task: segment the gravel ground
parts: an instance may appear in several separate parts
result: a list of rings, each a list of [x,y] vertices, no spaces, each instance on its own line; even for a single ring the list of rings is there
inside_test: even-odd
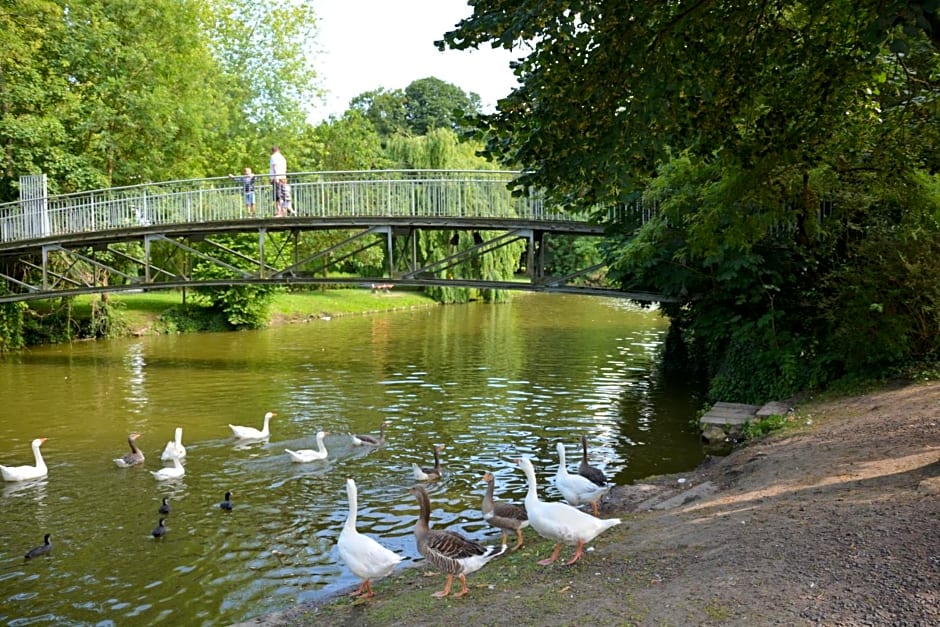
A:
[[[614,489],[600,516],[622,518],[625,522],[600,536],[578,565],[538,567],[534,562],[550,553],[551,545],[527,529],[525,547],[470,576],[471,593],[462,599],[431,599],[430,593],[441,588],[443,576],[427,577],[419,569],[407,569],[375,585],[376,597],[362,602],[341,598],[257,618],[242,625],[499,625],[749,625],[940,625],[940,383],[900,385],[867,395],[798,405],[788,430],[739,448],[726,457],[710,459],[694,472],[679,476],[665,476]]]

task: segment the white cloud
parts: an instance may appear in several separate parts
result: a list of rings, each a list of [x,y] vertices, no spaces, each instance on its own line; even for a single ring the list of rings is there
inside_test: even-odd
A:
[[[361,93],[381,88],[401,90],[415,80],[434,77],[480,95],[485,111],[492,110],[497,100],[510,92],[517,83],[508,63],[521,53],[486,47],[478,50],[440,52],[433,44],[461,20],[473,14],[465,0],[325,0],[314,5],[319,18],[319,33],[314,61],[323,88],[327,93],[325,102],[312,107],[311,118],[315,123],[332,115],[340,116],[347,108],[350,100]]]

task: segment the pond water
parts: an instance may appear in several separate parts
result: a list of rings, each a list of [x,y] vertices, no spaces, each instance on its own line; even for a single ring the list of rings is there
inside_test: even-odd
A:
[[[0,360],[0,465],[33,464],[30,441],[48,437],[41,450],[49,468],[47,479],[0,485],[0,619],[4,624],[107,625],[225,625],[348,589],[359,583],[338,558],[335,543],[347,514],[345,478],[354,477],[359,487],[359,528],[404,557],[401,569],[419,560],[412,533],[419,507],[408,489],[414,483],[411,464],[432,465],[432,447],[442,443],[443,479],[430,485],[433,526],[453,528],[487,544],[499,540],[500,532],[482,523],[483,472],[495,473],[497,499],[522,501],[526,481],[512,461],[522,454],[533,458],[545,500],[560,499],[550,480],[557,468],[556,441],[567,444],[569,469],[577,468],[580,435],[588,435],[591,461],[621,485],[652,474],[686,471],[704,458],[693,423],[700,401],[692,388],[661,376],[656,366],[668,324],[658,314],[616,299],[528,294],[501,305],[470,304],[315,321],[252,332],[151,337],[36,348]],[[183,428],[185,476],[161,483],[150,474],[164,465],[159,456],[177,426]],[[260,427],[266,411],[276,412],[268,440],[247,444],[236,442],[227,424]],[[326,429],[327,460],[294,464],[284,449],[315,448],[316,431]],[[140,467],[120,469],[112,460],[128,452],[127,435],[136,431],[147,461]],[[387,445],[375,451],[353,446],[348,433],[375,433],[388,420]],[[160,541],[151,537],[162,496],[169,498],[168,534]],[[25,561],[22,556],[49,532],[54,546],[51,556]],[[231,490],[235,510],[226,513],[217,506]]]

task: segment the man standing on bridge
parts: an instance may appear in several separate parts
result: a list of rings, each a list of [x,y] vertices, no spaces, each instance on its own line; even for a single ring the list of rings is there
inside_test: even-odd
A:
[[[282,217],[285,215],[285,193],[287,182],[286,171],[287,173],[287,166],[286,159],[280,151],[279,146],[275,145],[271,149],[271,155],[269,163],[269,169],[270,177],[273,188],[273,193],[276,209],[276,217]]]

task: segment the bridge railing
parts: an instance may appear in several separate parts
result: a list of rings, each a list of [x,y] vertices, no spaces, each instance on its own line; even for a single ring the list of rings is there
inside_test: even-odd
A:
[[[513,196],[507,186],[518,173],[509,171],[383,170],[373,171],[311,172],[289,173],[293,215],[328,218],[333,217],[387,216],[516,218],[530,220],[554,220],[585,221],[587,216],[548,206],[540,193],[523,196]],[[217,177],[144,184],[53,196],[0,205],[0,243],[134,227],[222,221],[248,218],[239,178]],[[256,215],[272,216],[275,210],[271,184],[265,174],[256,176]]]

